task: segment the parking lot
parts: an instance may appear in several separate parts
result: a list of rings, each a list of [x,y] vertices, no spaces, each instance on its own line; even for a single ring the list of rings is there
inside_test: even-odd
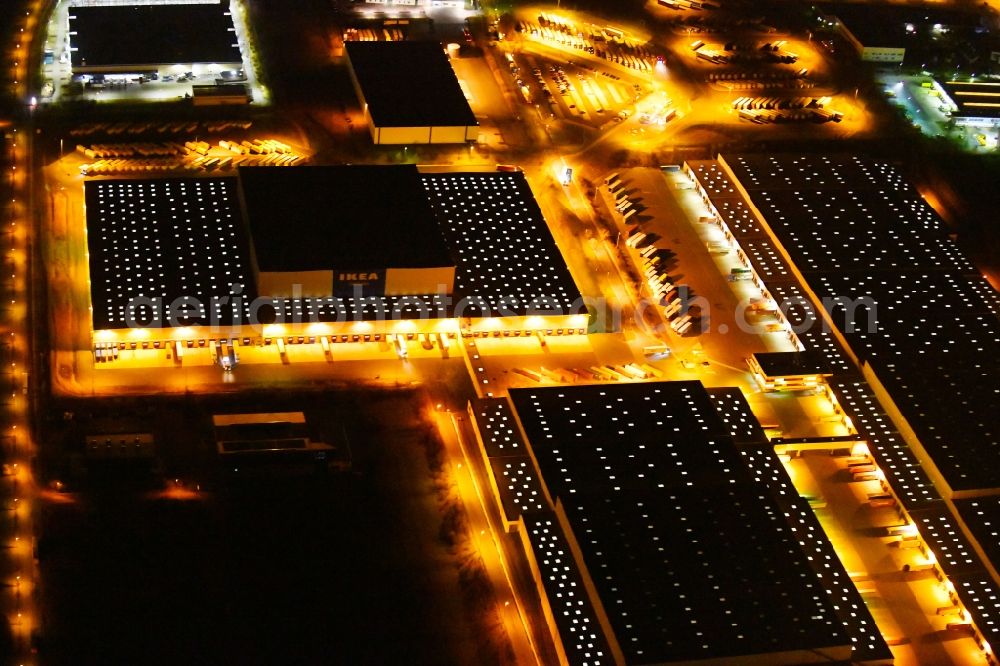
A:
[[[517,23],[516,30],[527,40],[567,50],[575,50],[626,69],[647,73],[652,71],[658,57],[642,39],[628,34],[619,29],[586,22],[576,22],[565,17],[542,13],[529,15],[525,12]]]
[[[630,115],[630,109],[640,97],[649,92],[649,86],[644,86],[630,78],[599,69],[593,65],[570,60],[562,61],[532,53],[507,53],[506,62],[523,101],[530,104],[536,104],[557,119],[572,119],[599,127],[608,122],[619,122]]]
[[[222,139],[213,144],[203,141],[148,143],[77,144],[76,152],[88,161],[80,165],[80,173],[84,176],[164,173],[180,171],[229,171],[241,166],[293,166],[305,164],[309,159],[284,142],[268,139],[258,139],[238,141]]]
[[[769,125],[769,132],[775,131],[772,124],[784,124],[798,136],[806,127],[821,126],[824,132],[834,131],[839,135],[850,135],[870,127],[869,114],[856,100],[853,89],[848,96],[832,85],[830,70],[824,55],[814,44],[761,25],[734,25],[719,25],[705,30],[677,25],[672,33],[659,36],[663,46],[673,53],[669,76],[686,79],[689,84],[703,93],[694,96],[685,123],[712,117],[713,123],[736,124],[748,128],[758,125]]]
[[[69,131],[62,141],[63,166],[71,173],[90,176],[174,174],[183,172],[228,171],[240,166],[292,166],[307,163],[312,155],[311,150],[296,143],[292,144],[259,131],[251,131],[254,121],[247,119],[203,120],[161,122],[127,121],[115,123],[92,123],[79,126]]]
[[[666,78],[661,47],[650,42],[648,36],[601,23],[599,19],[568,11],[556,13],[528,7],[515,12],[515,28],[503,36],[499,45],[517,97],[525,103],[536,105],[545,120],[567,120],[601,129],[607,129],[637,113],[636,104],[653,93],[662,93],[653,109],[642,109],[651,122],[663,123],[675,116],[672,98],[678,97]]]
[[[818,123],[831,122],[842,122],[843,114],[827,107],[831,100],[827,97],[749,97],[743,96],[733,101],[732,108],[737,111],[740,119],[757,123],[805,121]]]
[[[702,37],[698,35],[679,35],[670,40],[670,45],[695,75],[718,90],[791,89],[811,88],[824,85],[825,64],[820,54],[810,44],[776,34],[740,31]]]

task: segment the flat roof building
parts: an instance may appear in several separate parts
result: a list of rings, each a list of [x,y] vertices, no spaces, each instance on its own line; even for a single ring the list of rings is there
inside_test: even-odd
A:
[[[536,579],[555,639],[569,651],[581,649],[581,634],[586,634],[590,663],[646,664],[655,663],[807,663],[851,658],[852,644],[828,594],[767,487],[753,478],[704,387],[699,382],[658,382],[633,384],[511,389],[508,399],[482,400],[471,406],[485,455],[491,459],[527,457],[539,474],[542,501],[506,505],[519,513],[511,528],[520,531],[530,561],[548,561],[553,544],[566,543],[559,553],[562,580],[571,582],[587,632],[560,621],[568,596],[536,571]],[[510,495],[510,488],[495,491]]]
[[[238,203],[236,178],[171,178],[167,179],[95,180],[85,182],[92,320],[94,330],[140,327],[161,328],[167,326],[163,304],[180,303],[192,306],[178,307],[175,326],[205,325],[214,317],[222,324],[240,323],[243,314],[219,303],[219,297],[231,295],[235,284],[245,293],[254,295],[248,247]]]
[[[241,201],[253,246],[253,262],[259,293],[270,296],[291,297],[353,296],[355,288],[364,295],[389,296],[453,293],[455,266],[416,166],[363,166],[291,167],[250,167],[238,169]]]
[[[345,45],[351,77],[375,144],[418,144],[461,143],[477,140],[478,124],[446,54],[439,42],[360,42],[352,41]]]
[[[926,6],[917,7],[855,3],[835,3],[821,6],[821,10],[836,22],[842,35],[854,48],[861,60],[882,63],[903,63],[907,55],[907,48],[919,55],[926,46],[929,37],[956,29],[972,29],[979,24],[979,17],[973,12]]]
[[[320,440],[302,412],[275,412],[269,413],[213,414],[212,421],[218,453],[228,472],[236,474],[243,472],[279,471],[283,472],[296,471],[312,472],[333,469],[345,470],[350,468],[350,450],[345,440],[332,444]]]
[[[956,125],[966,125],[990,127],[1000,126],[1000,82],[984,81],[950,81],[941,84],[947,95],[952,107],[958,110],[951,115],[955,120]]]
[[[589,315],[522,172],[422,173],[412,166],[241,168],[238,178],[89,180],[85,189],[93,326],[101,343],[123,344],[129,329],[144,328],[149,340],[261,338],[261,326],[276,323],[289,326],[288,334],[303,335],[312,323],[322,323],[335,339],[358,333],[357,323],[365,323],[365,335],[383,336],[399,331],[480,334],[539,331],[543,334],[585,333]]]
[[[752,354],[748,362],[750,368],[759,384],[766,390],[800,390],[813,389],[833,374],[823,352],[815,349],[808,349],[802,351],[780,352],[760,352]]]
[[[190,3],[146,4],[137,3],[90,6],[72,6],[69,10],[72,67],[74,73],[101,73],[153,71],[164,65],[216,64],[237,69],[242,68],[242,56],[237,40],[229,2],[199,2]]]
[[[997,378],[986,369],[996,351],[1000,297],[954,246],[939,218],[894,165],[851,155],[725,155],[716,160],[687,162],[684,169],[696,181],[696,189],[745,264],[752,267],[763,297],[759,306],[778,313],[794,332],[789,334],[798,349],[817,353],[833,372],[816,386],[834,406],[832,416],[850,435],[809,440],[773,439],[765,445],[747,424],[753,417],[739,392],[711,392],[718,408],[756,477],[775,487],[785,484],[774,450],[795,451],[798,445],[830,448],[865,445],[901,514],[912,522],[912,538],[946,586],[957,613],[954,628],[970,631],[987,656],[1000,637],[1000,578],[994,552],[976,534],[978,517],[962,506],[973,502],[987,516],[997,496],[993,461],[997,455],[989,405],[997,391]],[[788,487],[777,494],[802,542],[808,539],[810,509],[797,509],[798,493]],[[857,627],[842,611],[857,606],[846,587],[826,578],[829,590],[847,590],[835,602],[858,650],[872,634],[871,627]],[[887,648],[867,643],[868,653],[880,659]],[[976,497],[948,504],[943,498]]]
[[[982,463],[1000,455],[1000,435],[990,414],[1000,395],[1000,379],[986,361],[1000,354],[1000,297],[953,242],[941,220],[893,164],[853,155],[741,155],[722,155],[719,160],[774,238],[825,313],[828,322],[871,376],[866,375],[904,434],[913,433],[909,443],[924,454],[923,460],[946,497],[1000,487],[998,468]],[[955,406],[960,404],[964,418],[954,419]]]

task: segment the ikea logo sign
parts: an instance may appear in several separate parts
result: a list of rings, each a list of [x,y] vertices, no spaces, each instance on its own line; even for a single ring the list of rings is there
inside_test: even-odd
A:
[[[342,272],[338,274],[338,281],[345,282],[367,282],[379,280],[379,274],[376,272]]]
[[[362,295],[382,295],[384,290],[385,270],[338,270],[334,269],[333,295],[345,297],[357,295],[359,288]]]

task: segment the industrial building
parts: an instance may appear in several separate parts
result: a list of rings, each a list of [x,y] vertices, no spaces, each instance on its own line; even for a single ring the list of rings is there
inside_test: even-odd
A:
[[[348,470],[351,464],[350,448],[346,440],[330,443],[317,439],[317,434],[302,412],[276,412],[272,413],[213,414],[212,421],[219,458],[226,472],[246,477],[255,473],[314,473],[332,470]]]
[[[238,177],[86,181],[85,192],[92,313],[95,349],[177,348],[219,343],[245,345],[410,339],[417,335],[477,335],[514,336],[584,334],[589,315],[522,172],[422,173],[414,166],[324,167],[241,168]]]
[[[508,398],[478,399],[468,407],[495,497],[509,530],[519,535],[561,663],[616,664],[796,664],[829,661],[879,661],[892,657],[862,602],[807,504],[794,492],[773,451],[745,403],[726,392],[710,395],[698,381],[512,389]],[[760,471],[767,464],[777,466],[775,473]]]
[[[912,522],[913,536],[955,605],[945,609],[958,614],[955,626],[972,634],[987,656],[1000,640],[1000,575],[994,543],[993,517],[1000,512],[1000,483],[995,464],[1000,446],[992,412],[1000,391],[993,360],[1000,351],[1000,296],[957,248],[942,221],[895,165],[856,155],[735,155],[685,163],[686,172],[764,294],[766,303],[778,312],[795,347],[822,355],[815,368],[829,367],[816,387],[832,402],[837,416],[877,462],[884,488],[891,488],[901,516]],[[785,450],[804,444],[785,442],[774,438],[770,447]],[[749,417],[735,410],[734,433]],[[787,370],[762,371],[761,376],[785,377]]]
[[[246,168],[239,171],[240,196],[253,244],[253,266],[259,293],[279,297],[351,297],[356,287],[365,296],[400,296],[454,293],[455,267],[424,186],[414,168],[387,166],[335,166],[292,169],[278,167]]]
[[[870,8],[866,7],[859,8],[844,4],[824,8],[826,18],[836,26],[840,34],[854,49],[860,59],[869,62],[898,64],[904,61],[906,49],[906,34],[902,24],[894,20],[885,20],[878,22],[873,20],[875,12]]]
[[[782,352],[760,352],[752,354],[747,363],[759,385],[765,390],[810,390],[815,388],[833,374],[823,352],[813,349],[800,351]]]
[[[354,42],[345,45],[350,75],[375,144],[449,144],[476,141],[479,130],[478,124],[442,45],[435,42]]]
[[[951,116],[958,126],[993,127],[1000,126],[1000,83],[988,81],[951,81],[940,84],[947,98],[945,102],[953,110]]]
[[[979,28],[980,16],[975,12],[947,8],[922,6],[918,7],[885,4],[879,5],[839,2],[822,6],[821,10],[838,29],[840,33],[852,46],[861,60],[883,64],[900,64],[907,60],[907,47],[917,58],[926,53],[928,38],[935,38],[950,32],[960,32],[968,38]],[[971,44],[962,53],[971,65],[978,57]],[[907,64],[921,64],[920,59]]]
[[[787,257],[814,303],[825,303],[826,321],[863,368],[870,383],[883,389],[883,405],[896,413],[901,432],[912,432],[911,446],[924,453],[924,464],[946,497],[1000,486],[1000,478],[992,467],[981,462],[1000,452],[1000,436],[989,417],[1000,393],[1000,380],[984,361],[1000,353],[1000,297],[954,243],[942,221],[896,167],[880,161],[847,155],[722,156],[719,161],[773,236],[781,254]],[[956,421],[951,410],[960,403],[967,418]],[[942,390],[951,397],[947,402],[940,399]]]
[[[72,69],[74,74],[139,74],[163,70],[165,74],[184,74],[190,68],[217,74],[224,70],[243,70],[243,60],[236,34],[229,1],[192,0],[188,2],[127,3],[96,2],[76,3],[69,9],[69,27]]]

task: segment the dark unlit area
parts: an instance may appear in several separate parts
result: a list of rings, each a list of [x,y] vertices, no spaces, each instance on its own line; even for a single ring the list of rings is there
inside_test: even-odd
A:
[[[436,432],[425,417],[426,398],[405,390],[399,393],[285,395],[276,400],[176,400],[142,418],[172,455],[152,468],[140,462],[112,467],[90,464],[63,469],[66,490],[44,504],[39,555],[44,585],[40,597],[47,628],[40,650],[47,664],[165,663],[422,664],[504,663],[502,643],[490,629],[492,591],[478,572],[478,557],[468,551],[463,505],[450,496]],[[352,447],[353,471],[256,470],[249,476],[222,470],[212,440],[211,413],[275,407],[301,409],[320,437],[341,429]],[[72,450],[79,431],[102,423],[107,415],[125,424],[130,405],[118,405],[118,414],[74,412],[72,421],[59,426],[64,446]]]

